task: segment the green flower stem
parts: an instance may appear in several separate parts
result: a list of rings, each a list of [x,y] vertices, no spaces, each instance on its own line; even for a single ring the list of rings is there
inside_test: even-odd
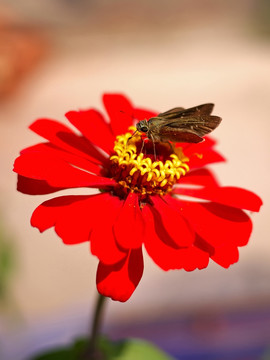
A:
[[[98,295],[95,310],[93,322],[91,327],[89,343],[83,355],[82,359],[87,360],[100,360],[104,359],[102,354],[99,350],[97,345],[98,341],[99,332],[100,330],[103,312],[104,306],[105,301],[106,297],[99,294]]]

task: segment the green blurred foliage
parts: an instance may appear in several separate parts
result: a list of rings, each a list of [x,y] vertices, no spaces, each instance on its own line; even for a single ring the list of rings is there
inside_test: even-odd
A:
[[[14,251],[13,244],[10,237],[6,233],[2,225],[0,223],[0,304],[1,306],[5,305],[8,299],[9,295],[9,289],[11,278],[12,273],[15,265],[14,258]]]
[[[258,35],[265,39],[269,39],[270,37],[270,0],[257,0],[254,5],[253,18],[252,24],[253,28]]]
[[[263,356],[261,360],[270,360],[270,349],[268,349]]]
[[[88,360],[152,360],[150,359],[159,360],[172,360],[174,359],[151,344],[145,341],[133,339],[128,339],[116,342],[109,341],[108,339],[101,337],[98,343],[99,354]],[[83,355],[87,345],[87,340],[83,339],[78,339],[70,348],[64,348],[52,351],[46,354],[35,357],[31,360],[79,360],[77,359],[86,360],[88,359]]]

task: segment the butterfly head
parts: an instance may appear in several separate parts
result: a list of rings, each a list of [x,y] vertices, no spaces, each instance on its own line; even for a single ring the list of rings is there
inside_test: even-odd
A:
[[[142,120],[136,124],[136,129],[140,132],[147,133],[149,129],[149,126],[147,120]]]

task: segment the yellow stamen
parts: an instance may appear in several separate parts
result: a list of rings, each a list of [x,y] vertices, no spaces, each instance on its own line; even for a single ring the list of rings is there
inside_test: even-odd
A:
[[[114,149],[115,154],[110,158],[111,162],[111,168],[112,174],[116,181],[123,187],[135,192],[139,192],[144,195],[147,194],[158,194],[163,195],[172,190],[172,187],[180,177],[185,175],[189,170],[189,166],[186,164],[189,160],[183,153],[181,148],[175,148],[173,153],[168,151],[167,145],[163,144],[166,149],[166,155],[160,154],[157,150],[157,159],[152,160],[153,154],[144,154],[141,152],[142,146],[142,139],[141,134],[137,132],[133,137],[131,132],[126,132],[128,133],[116,137]],[[128,129],[132,132],[136,130],[133,126]]]

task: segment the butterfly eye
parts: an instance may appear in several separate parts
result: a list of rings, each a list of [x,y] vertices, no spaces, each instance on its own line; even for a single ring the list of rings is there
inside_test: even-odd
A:
[[[136,125],[137,130],[141,132],[147,133],[148,131],[148,127],[147,125],[142,122],[144,121],[140,122]]]
[[[145,132],[149,131],[147,130],[149,129],[145,126],[142,126],[140,130],[140,131]]]

